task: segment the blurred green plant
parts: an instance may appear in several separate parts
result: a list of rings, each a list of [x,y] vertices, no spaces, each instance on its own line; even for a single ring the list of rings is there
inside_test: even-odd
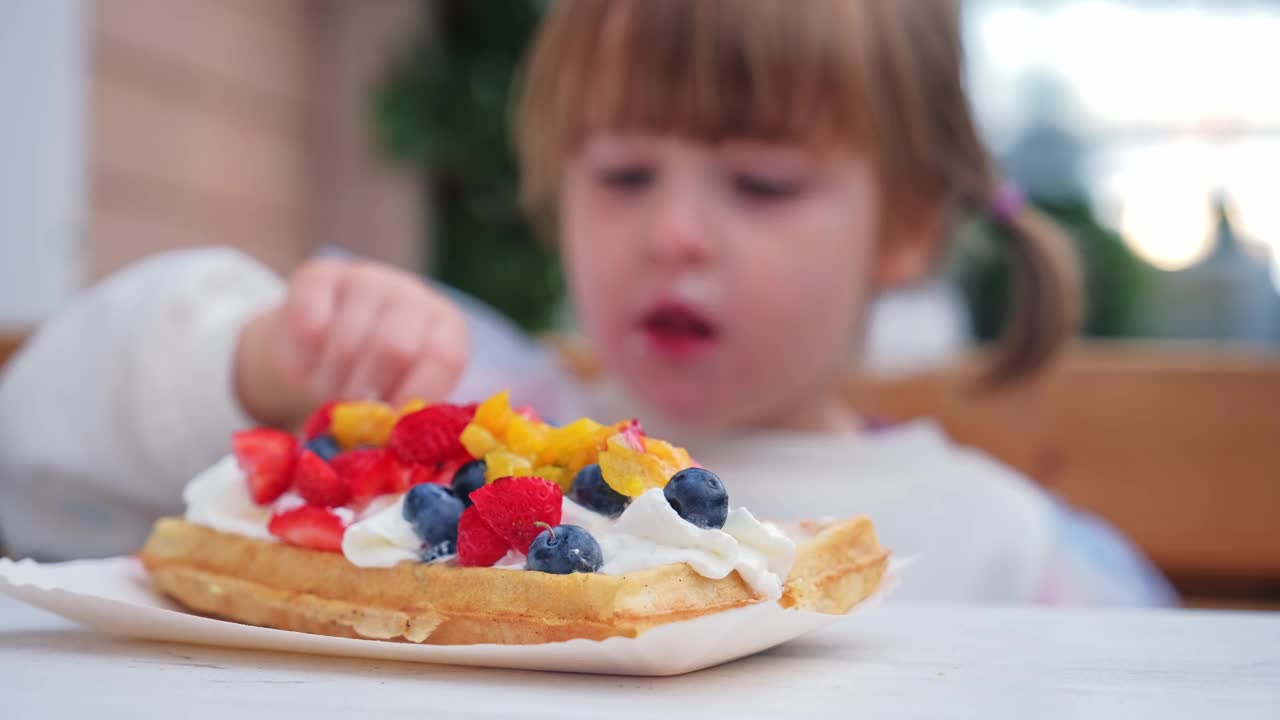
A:
[[[1034,205],[1061,225],[1073,240],[1081,261],[1086,305],[1082,333],[1094,337],[1122,337],[1138,334],[1143,300],[1153,278],[1154,269],[1132,253],[1118,232],[1100,223],[1085,197],[1032,198]],[[982,340],[992,340],[998,336],[1005,322],[1011,279],[1007,235],[989,220],[969,221],[960,228],[956,249],[951,260],[951,274],[966,294],[975,335]]]
[[[430,181],[435,222],[430,273],[443,282],[492,305],[531,332],[550,328],[563,294],[563,281],[554,252],[539,241],[517,206],[518,173],[510,142],[509,109],[512,85],[521,55],[537,24],[543,3],[526,0],[437,0],[427,5],[433,14],[419,41],[394,62],[373,96],[373,120],[378,141],[388,156],[421,171]]]

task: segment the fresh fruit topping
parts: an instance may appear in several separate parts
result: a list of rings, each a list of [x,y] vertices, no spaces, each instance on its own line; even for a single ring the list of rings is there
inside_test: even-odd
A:
[[[555,574],[588,573],[598,571],[603,564],[603,555],[599,544],[587,530],[575,525],[561,525],[554,528],[539,522],[544,529],[537,536],[530,546],[526,562],[526,569]]]
[[[336,507],[344,505],[351,498],[351,488],[330,465],[310,450],[304,450],[298,458],[294,472],[293,485],[295,489],[309,504],[326,507]]]
[[[472,457],[483,457],[490,452],[501,448],[501,443],[490,431],[472,422],[467,426],[461,434],[459,440]]]
[[[464,509],[463,503],[443,486],[431,483],[423,483],[410,488],[404,497],[403,516],[410,524],[422,543],[422,560],[428,561],[456,552],[459,519]]]
[[[664,441],[649,437],[644,437],[643,442],[646,452],[662,460],[671,471],[671,474],[687,468],[696,466],[696,464],[684,448],[674,446]]]
[[[298,449],[298,441],[292,434],[274,429],[258,428],[235,433],[232,437],[232,449],[239,466],[245,475],[252,498],[257,504],[264,505],[273,502],[291,486]]]
[[[545,425],[531,421],[519,415],[514,415],[508,423],[504,438],[506,447],[512,452],[528,459],[535,464],[545,464],[554,459],[547,454],[547,441],[552,429]]]
[[[349,489],[351,502],[360,505],[379,495],[403,491],[407,487],[402,479],[404,473],[392,453],[384,449],[356,449],[339,454],[330,461],[330,465]]]
[[[330,434],[321,434],[310,439],[304,444],[304,448],[313,452],[325,461],[330,461],[341,452],[336,440]]]
[[[617,492],[605,482],[599,464],[591,464],[579,471],[573,479],[569,497],[575,502],[595,512],[611,517],[618,517],[630,503],[630,498]]]
[[[541,424],[545,422],[538,415],[535,409],[531,406],[523,406],[514,409],[514,412],[521,417],[532,422]]]
[[[625,433],[618,433],[608,439],[605,451],[599,453],[598,460],[604,479],[608,485],[620,494],[630,497],[636,497],[649,489],[663,487],[672,475],[680,469],[669,465],[656,455],[641,451],[636,451],[632,444],[634,438],[627,438]]]
[[[546,451],[556,465],[566,468],[571,473],[585,466],[596,462],[598,453],[603,448],[608,437],[618,431],[613,427],[601,425],[587,418],[582,418],[565,426],[553,429],[548,435]]]
[[[332,410],[338,401],[331,401],[322,405],[313,412],[304,423],[302,429],[302,434],[305,439],[309,440],[331,432],[332,424]]]
[[[341,447],[346,451],[361,446],[381,447],[385,445],[397,418],[396,412],[386,404],[375,402],[352,401],[337,403],[332,410],[332,432]]]
[[[422,484],[440,484],[437,480],[439,472],[436,466],[416,465],[406,467],[402,466],[401,476],[402,478],[403,490]]]
[[[406,467],[403,473],[405,489],[422,484],[434,484],[449,487],[453,476],[465,460],[457,459],[429,465],[414,465]]]
[[[478,405],[472,422],[477,425],[487,430],[495,437],[501,437],[505,435],[506,427],[510,420],[515,414],[509,404],[509,392],[503,391],[492,396]]]
[[[405,477],[405,489],[421,484],[428,483],[450,487],[454,476],[459,468],[467,462],[463,457],[430,465],[414,465],[406,468]]]
[[[682,518],[699,527],[718,529],[723,527],[728,513],[728,497],[724,485],[718,476],[707,470],[700,468],[689,468],[676,473],[664,488],[664,495],[670,505]]]
[[[342,540],[346,525],[339,516],[327,508],[305,505],[273,515],[268,524],[268,531],[288,544],[324,551],[341,552]]]
[[[622,441],[632,450],[638,453],[645,453],[645,434],[643,429],[638,420],[632,418],[626,425],[619,434]]]
[[[530,474],[533,476],[543,478],[554,483],[561,489],[562,493],[568,490],[571,484],[573,476],[565,469],[561,467],[552,465],[537,467]]]
[[[509,547],[527,554],[530,545],[539,532],[538,521],[553,526],[559,524],[562,507],[562,494],[558,486],[542,478],[530,477],[503,477],[472,492],[469,497],[478,513],[493,530],[507,541]]]
[[[486,469],[486,480],[491,483],[497,479],[504,477],[529,475],[532,470],[532,463],[524,457],[505,450],[497,450],[485,455]]]
[[[432,481],[451,488],[453,480],[457,473],[463,466],[472,461],[470,457],[464,456],[450,459],[437,464],[435,476]]]
[[[373,451],[378,454],[375,462],[351,482],[352,501],[362,504],[380,495],[404,492],[408,488],[406,472],[390,451],[381,449]]]
[[[429,405],[425,401],[416,398],[408,401],[400,408],[399,415],[401,418],[407,415],[422,409]]]
[[[646,454],[644,431],[634,419],[606,426],[584,417],[563,427],[553,427],[525,409],[515,410],[511,408],[507,393],[500,393],[480,404],[470,424],[460,433],[460,442],[473,457],[487,459],[489,481],[508,475],[535,475],[551,480],[567,492],[575,473],[583,467],[598,462],[599,454],[606,449],[608,439],[617,435],[632,455]],[[661,466],[670,466],[666,476],[685,466],[665,461]]]
[[[386,454],[385,450],[373,448],[359,448],[353,450],[349,450],[341,453],[330,460],[330,464],[339,476],[350,482],[354,482],[356,478],[377,462]]]
[[[471,458],[466,448],[461,444],[459,437],[470,422],[474,411],[470,407],[444,404],[428,406],[404,416],[396,423],[390,435],[389,446],[403,463],[429,465],[461,457]]]
[[[489,526],[474,507],[468,507],[461,514],[458,525],[457,551],[459,565],[466,567],[486,567],[491,566],[504,556],[509,550],[508,542]]]
[[[469,497],[470,493],[486,484],[486,462],[482,459],[469,462],[458,468],[452,478],[451,486],[454,493],[468,508],[472,504]]]

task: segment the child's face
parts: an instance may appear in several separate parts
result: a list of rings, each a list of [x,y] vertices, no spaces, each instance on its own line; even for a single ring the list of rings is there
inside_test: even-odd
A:
[[[670,136],[602,132],[591,135],[569,161],[560,214],[563,245],[575,307],[605,366],[622,379],[632,393],[672,421],[707,427],[738,425],[806,425],[805,413],[816,413],[848,361],[871,278],[878,199],[868,163],[852,155],[826,161],[798,146],[735,142],[711,145]]]

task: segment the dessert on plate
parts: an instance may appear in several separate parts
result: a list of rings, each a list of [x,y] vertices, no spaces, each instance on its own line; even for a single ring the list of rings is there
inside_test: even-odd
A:
[[[232,454],[194,478],[185,489],[186,517],[159,519],[139,555],[156,588],[194,612],[254,625],[334,636],[440,644],[530,644],[581,638],[633,637],[654,626],[763,602],[810,611],[843,614],[877,589],[889,558],[867,518],[776,526],[730,504],[725,484],[680,448],[647,435],[635,420],[606,425],[584,418],[556,428],[526,409],[512,409],[505,392],[474,406],[414,403],[399,410],[373,402],[330,402],[306,422],[301,434],[258,428],[233,435]]]

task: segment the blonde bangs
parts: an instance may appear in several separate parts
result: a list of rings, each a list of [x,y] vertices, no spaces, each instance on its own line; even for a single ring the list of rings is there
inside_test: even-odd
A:
[[[522,202],[542,219],[552,212],[565,159],[585,134],[602,128],[678,135],[709,142],[742,138],[797,141],[824,146],[876,146],[868,135],[877,124],[870,115],[869,83],[866,36],[856,2],[842,0],[649,0],[559,0],[554,3],[530,56],[519,101],[516,140],[522,167]]]

